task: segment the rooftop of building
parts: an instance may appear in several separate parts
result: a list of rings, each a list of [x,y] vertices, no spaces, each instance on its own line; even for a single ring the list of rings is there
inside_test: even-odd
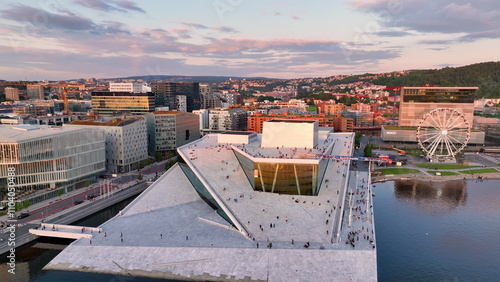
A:
[[[231,144],[232,147],[249,155],[254,158],[273,159],[294,159],[298,160],[311,159],[319,159],[321,155],[325,153],[334,140],[330,135],[332,131],[332,128],[324,127],[320,127],[318,131],[318,144],[312,148],[297,147],[293,147],[266,148],[262,147],[262,134],[258,134],[256,141],[248,144]]]
[[[249,135],[256,134],[255,132],[249,131],[228,131],[224,132],[218,134],[233,135]]]
[[[153,112],[153,114],[160,115],[172,115],[184,113],[186,112],[179,111],[175,111],[171,110],[173,111],[157,111]]]
[[[405,87],[401,87],[401,89],[427,89],[446,90],[458,90],[462,89],[467,90],[477,90],[480,88],[478,87],[449,87],[431,86],[421,86],[417,87],[403,86]]]
[[[113,91],[114,92],[108,91],[93,91],[91,95],[92,95],[92,97],[106,96],[127,97],[138,97],[136,96],[145,97],[152,97],[156,96],[151,92],[143,93],[123,92]]]
[[[0,125],[0,143],[4,143],[26,141],[47,137],[55,135],[64,134],[71,132],[77,131],[83,129],[71,127],[60,127],[45,125],[18,125],[14,126],[8,125]]]
[[[68,124],[75,125],[79,125],[98,126],[117,126],[119,127],[128,125],[133,123],[139,120],[140,119],[122,119],[114,118],[112,119],[107,121],[89,120],[80,120],[74,121]]]
[[[317,121],[312,120],[302,119],[272,119],[266,122],[281,123],[310,123],[312,124],[316,122]]]
[[[48,269],[77,270],[116,273],[123,273],[173,279],[181,277],[191,280],[206,280],[289,281],[332,281],[332,277],[339,281],[377,281],[376,252],[368,237],[374,239],[371,203],[367,196],[368,173],[349,172],[349,161],[329,159],[318,196],[284,195],[254,191],[233,151],[235,144],[219,143],[216,134],[211,134],[178,149],[179,153],[221,206],[225,207],[246,232],[236,229],[213,210],[193,188],[193,179],[188,178],[182,165],[176,165],[168,171],[118,215],[101,226],[105,234],[95,234],[90,245],[88,239],[80,239],[71,244],[48,265]],[[329,133],[320,135],[320,144],[328,139],[333,148],[332,155],[351,155],[353,150],[353,133]],[[360,238],[354,249],[347,241],[347,236],[356,232]],[[347,186],[351,187],[349,201],[345,198]],[[340,234],[334,234],[340,223],[342,227]],[[345,181],[350,173],[349,186]],[[92,256],[81,255],[92,251]]]

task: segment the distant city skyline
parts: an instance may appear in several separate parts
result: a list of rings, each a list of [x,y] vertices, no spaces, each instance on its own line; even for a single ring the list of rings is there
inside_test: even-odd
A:
[[[260,0],[161,1],[99,0],[5,0],[0,10],[0,80],[28,80],[124,77],[138,75],[213,75],[247,77],[297,78],[416,69],[431,69],[499,60],[497,46],[500,46],[500,2],[489,0],[468,1],[460,0],[427,1],[421,0],[353,0],[308,2],[295,0],[264,1]]]

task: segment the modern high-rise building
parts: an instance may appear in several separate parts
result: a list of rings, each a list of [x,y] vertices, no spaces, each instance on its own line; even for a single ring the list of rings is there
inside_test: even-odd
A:
[[[178,111],[187,112],[187,99],[186,95],[177,95],[176,97],[175,95],[176,103],[176,108]]]
[[[155,95],[152,93],[141,93],[119,92],[92,92],[92,110],[99,115],[109,116],[113,116],[125,114],[131,114],[135,115],[140,114],[144,114],[148,112],[153,112],[155,109]]]
[[[6,100],[10,100],[17,101],[19,100],[19,90],[18,88],[10,87],[5,87],[5,92]]]
[[[247,112],[243,109],[214,109],[209,111],[209,131],[212,132],[235,131],[247,131]]]
[[[121,92],[140,93],[145,93],[142,83],[135,82],[127,83],[111,83],[113,82],[109,83],[109,91],[112,92]]]
[[[98,173],[105,170],[105,136],[102,130],[87,128],[58,127],[27,125],[19,125],[17,126],[0,126],[0,183],[1,199],[6,194],[7,180],[9,169],[15,171],[15,183],[18,195],[32,193],[39,189],[49,188],[53,190],[57,186],[69,184],[77,184],[91,178],[96,178]]]
[[[200,109],[201,100],[200,95],[200,88],[199,83],[189,82],[155,82],[151,83],[151,87],[152,91],[155,95],[156,101],[156,107],[163,107],[167,106],[173,110],[178,110],[176,107],[176,100],[175,96],[180,95],[186,96],[187,111],[189,112]]]
[[[64,125],[65,127],[94,128],[99,129],[105,132],[106,140],[106,160],[107,170],[114,173],[121,172],[128,172],[138,168],[140,162],[147,160],[148,156],[148,144],[146,120],[143,116],[131,119],[124,119],[114,118],[107,121],[80,120]]]
[[[207,93],[203,93],[200,95],[201,99],[201,108],[204,109],[222,108],[222,101],[220,97],[214,93],[206,94]]]
[[[200,94],[211,94],[212,92],[212,88],[210,84],[201,84],[199,85],[200,87]]]
[[[44,87],[41,85],[27,85],[27,91],[28,99],[39,99],[43,100],[44,98]]]
[[[200,138],[199,121],[199,117],[197,114],[177,111],[157,111],[157,112],[146,114],[147,124],[147,128],[149,139],[149,150],[152,155],[156,154],[158,152],[163,154],[174,151],[179,147]]]
[[[479,87],[401,87],[401,97],[399,111],[399,126],[417,127],[425,114],[437,108],[448,108],[453,109],[463,114],[471,124],[473,120],[474,106],[474,96]]]

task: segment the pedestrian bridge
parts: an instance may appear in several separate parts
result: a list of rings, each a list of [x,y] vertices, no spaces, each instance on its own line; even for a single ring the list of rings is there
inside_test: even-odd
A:
[[[75,239],[84,238],[91,239],[94,233],[102,233],[102,228],[89,227],[77,226],[56,224],[42,223],[40,227],[32,229],[29,229],[29,233],[39,236],[61,238]]]

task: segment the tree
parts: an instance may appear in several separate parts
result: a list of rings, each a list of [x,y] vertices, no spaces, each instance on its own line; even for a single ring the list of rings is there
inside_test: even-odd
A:
[[[155,154],[155,158],[157,162],[160,162],[162,159],[162,154],[160,152],[156,152]]]
[[[143,178],[142,174],[138,174],[137,179],[138,180],[140,181],[144,179]]]
[[[371,144],[367,144],[364,149],[364,156],[367,157],[372,157],[373,153],[372,154],[373,145]]]

